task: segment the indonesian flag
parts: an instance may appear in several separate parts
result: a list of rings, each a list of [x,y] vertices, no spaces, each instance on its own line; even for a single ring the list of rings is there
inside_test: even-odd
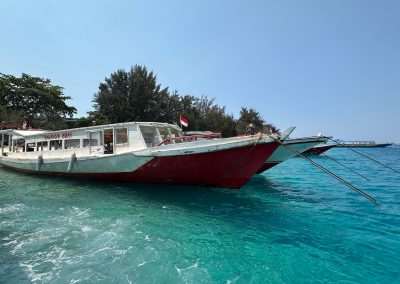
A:
[[[180,121],[181,125],[182,125],[186,127],[188,127],[188,120],[182,116],[180,116]]]

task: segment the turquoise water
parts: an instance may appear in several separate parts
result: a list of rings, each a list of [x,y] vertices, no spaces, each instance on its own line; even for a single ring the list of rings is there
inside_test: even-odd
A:
[[[314,159],[378,199],[383,205],[376,206],[310,165],[300,158],[294,158],[254,178],[244,187],[237,191],[202,187],[146,185],[97,182],[38,177],[16,173],[0,168],[0,283],[48,282],[53,283],[246,283],[305,283],[312,282],[337,283],[400,283],[400,175],[364,159],[346,149],[334,149],[327,153],[370,178],[369,183],[322,156]],[[386,163],[400,170],[400,148],[365,150]]]

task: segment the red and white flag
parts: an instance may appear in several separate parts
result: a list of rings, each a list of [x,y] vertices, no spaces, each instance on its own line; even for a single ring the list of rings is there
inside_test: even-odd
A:
[[[188,120],[182,116],[180,116],[180,121],[181,125],[182,125],[186,127],[188,127]]]

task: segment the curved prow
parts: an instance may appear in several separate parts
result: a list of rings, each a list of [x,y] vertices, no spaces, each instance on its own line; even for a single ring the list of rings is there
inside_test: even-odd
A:
[[[288,128],[282,133],[281,137],[281,141],[282,141],[288,138],[290,134],[294,131],[296,127],[294,126]]]

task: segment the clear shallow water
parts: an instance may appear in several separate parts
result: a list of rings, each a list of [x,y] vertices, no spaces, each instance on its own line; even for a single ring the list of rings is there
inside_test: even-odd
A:
[[[400,175],[364,159],[346,149],[334,149],[327,153],[370,178],[369,183],[324,157],[314,159],[375,197],[383,204],[376,206],[299,158],[292,159],[254,178],[244,187],[238,191],[188,186],[170,186],[96,182],[38,177],[16,173],[0,168],[0,283],[48,282],[53,283],[88,283],[92,282],[113,283],[267,283],[341,282],[346,283],[400,283]],[[400,148],[365,150],[386,163],[400,170]]]

